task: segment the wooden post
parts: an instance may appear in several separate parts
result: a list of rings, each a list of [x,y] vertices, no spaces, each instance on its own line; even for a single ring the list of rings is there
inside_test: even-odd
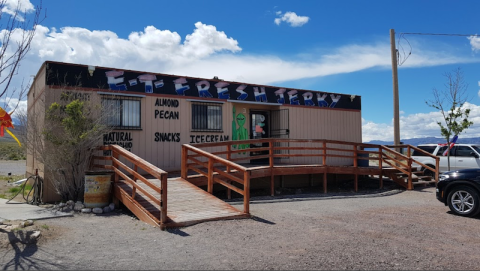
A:
[[[400,129],[399,108],[399,102],[398,83],[397,56],[397,52],[395,44],[395,33],[394,29],[390,29],[391,56],[392,64],[393,89],[393,98],[394,120],[394,145],[400,145]],[[395,148],[397,152],[400,152],[399,148]]]
[[[358,174],[355,174],[354,185],[355,192],[358,192]]]
[[[231,161],[231,144],[227,144],[227,160],[230,161]],[[231,189],[227,188],[227,198],[230,199],[231,199]],[[227,173],[230,174],[231,170],[231,168],[228,164],[227,166]],[[229,181],[227,181],[227,183],[232,183]]]
[[[166,174],[162,174],[161,177],[161,184],[160,207],[161,210],[160,215],[160,220],[161,224],[165,224],[167,220],[167,176]]]
[[[379,150],[379,155],[378,153],[379,161],[378,159],[380,173],[379,176],[380,185],[380,189],[384,188],[383,187],[383,177],[382,160],[382,151],[380,147]]]
[[[119,158],[119,156],[117,152],[115,152],[112,148],[112,156],[116,159],[118,160]],[[119,182],[119,176],[115,171],[115,178],[114,182],[116,183]],[[114,168],[118,170],[118,166],[116,162],[114,161],[112,161],[112,164]]]
[[[212,194],[213,192],[213,159],[211,158],[209,158],[208,163],[208,193]]]
[[[134,170],[137,174],[138,172],[138,167],[135,163],[134,168]],[[133,177],[133,181],[136,182],[137,182],[137,179],[135,175]]]
[[[354,181],[354,186],[355,192],[358,192],[358,151],[357,149],[358,147],[355,143],[354,146],[354,159],[353,163],[355,172]]]
[[[437,183],[439,179],[439,159],[441,158],[437,157],[436,156],[436,161],[435,176],[435,183]]]
[[[326,167],[323,175],[323,187],[324,193],[327,193],[327,172]]]
[[[326,166],[326,161],[327,157],[325,156],[327,156],[326,151],[327,153],[326,147],[326,143],[327,142],[323,141],[323,152],[322,165],[325,166]]]
[[[408,161],[408,189],[412,190],[413,189],[412,172],[412,158],[409,158]]]
[[[184,178],[182,179],[187,180],[188,168],[187,163],[188,165],[188,149],[184,146],[182,144],[181,167],[181,178]]]
[[[274,184],[275,186],[274,179],[274,173],[273,169],[274,165],[274,156],[273,158],[274,153],[273,144],[274,146],[273,139],[269,139],[269,158],[270,176],[271,196],[274,196]]]
[[[244,174],[244,212],[245,214],[249,214],[249,208],[250,190],[250,173],[249,171],[245,171]]]

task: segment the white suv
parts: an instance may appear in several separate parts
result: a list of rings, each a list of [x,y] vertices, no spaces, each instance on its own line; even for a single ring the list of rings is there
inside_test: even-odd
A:
[[[480,168],[480,144],[455,144],[450,151],[450,170],[457,170],[469,168]],[[440,157],[439,166],[440,168],[440,172],[448,171],[448,157],[443,155],[447,148],[447,146],[443,146],[436,144],[424,144],[417,147],[436,156]],[[415,150],[412,155],[413,159],[424,164],[433,168],[435,168],[435,159]],[[417,165],[417,169],[418,168],[423,171],[424,169]],[[432,172],[425,172],[426,175],[430,175]]]

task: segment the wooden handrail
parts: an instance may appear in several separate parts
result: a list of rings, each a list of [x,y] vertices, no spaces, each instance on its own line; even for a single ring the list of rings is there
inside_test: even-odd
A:
[[[112,157],[100,156],[92,156],[92,159],[107,161],[111,161],[112,165],[103,167],[113,169],[115,174],[115,183],[119,182],[120,178],[121,177],[132,186],[132,192],[131,199],[135,201],[135,194],[137,190],[141,191],[147,197],[155,203],[159,205],[160,209],[160,215],[159,219],[161,224],[165,224],[167,221],[167,183],[168,173],[165,171],[158,168],[152,164],[132,153],[117,145],[99,146],[97,149],[103,151],[112,151]],[[160,188],[151,182],[139,173],[137,172],[139,167],[156,179],[160,180]],[[154,196],[145,189],[138,185],[136,181],[140,181],[144,183],[149,187],[160,194],[160,198],[159,199]],[[119,159],[123,158],[133,164],[133,169],[128,166]],[[121,168],[131,175],[133,179],[120,170]],[[101,167],[102,165],[91,164],[96,167]]]

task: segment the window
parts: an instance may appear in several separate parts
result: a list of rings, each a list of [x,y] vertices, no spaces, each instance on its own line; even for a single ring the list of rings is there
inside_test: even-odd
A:
[[[466,146],[458,146],[456,149],[456,156],[467,157],[472,157],[474,152],[473,151],[470,147]]]
[[[444,156],[445,151],[447,150],[448,146],[444,146],[440,147],[437,153],[437,156]],[[455,146],[450,149],[450,156],[455,156],[455,152],[456,146]],[[445,156],[447,156],[446,154]]]
[[[222,105],[211,103],[192,103],[192,131],[212,131],[223,132],[222,127]]]
[[[437,146],[418,146],[418,148],[432,154],[435,151],[436,147]],[[419,150],[414,150],[412,156],[428,156],[422,152],[418,151]]]
[[[120,129],[141,129],[141,101],[139,98],[131,97],[115,97],[117,96],[109,97],[105,97],[105,95],[102,99],[102,109],[106,124],[115,128]]]

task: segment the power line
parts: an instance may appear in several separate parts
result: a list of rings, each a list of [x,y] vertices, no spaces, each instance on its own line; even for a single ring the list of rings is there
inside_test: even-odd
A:
[[[477,34],[450,34],[434,33],[399,33],[402,35],[432,35],[449,36],[480,36]]]

